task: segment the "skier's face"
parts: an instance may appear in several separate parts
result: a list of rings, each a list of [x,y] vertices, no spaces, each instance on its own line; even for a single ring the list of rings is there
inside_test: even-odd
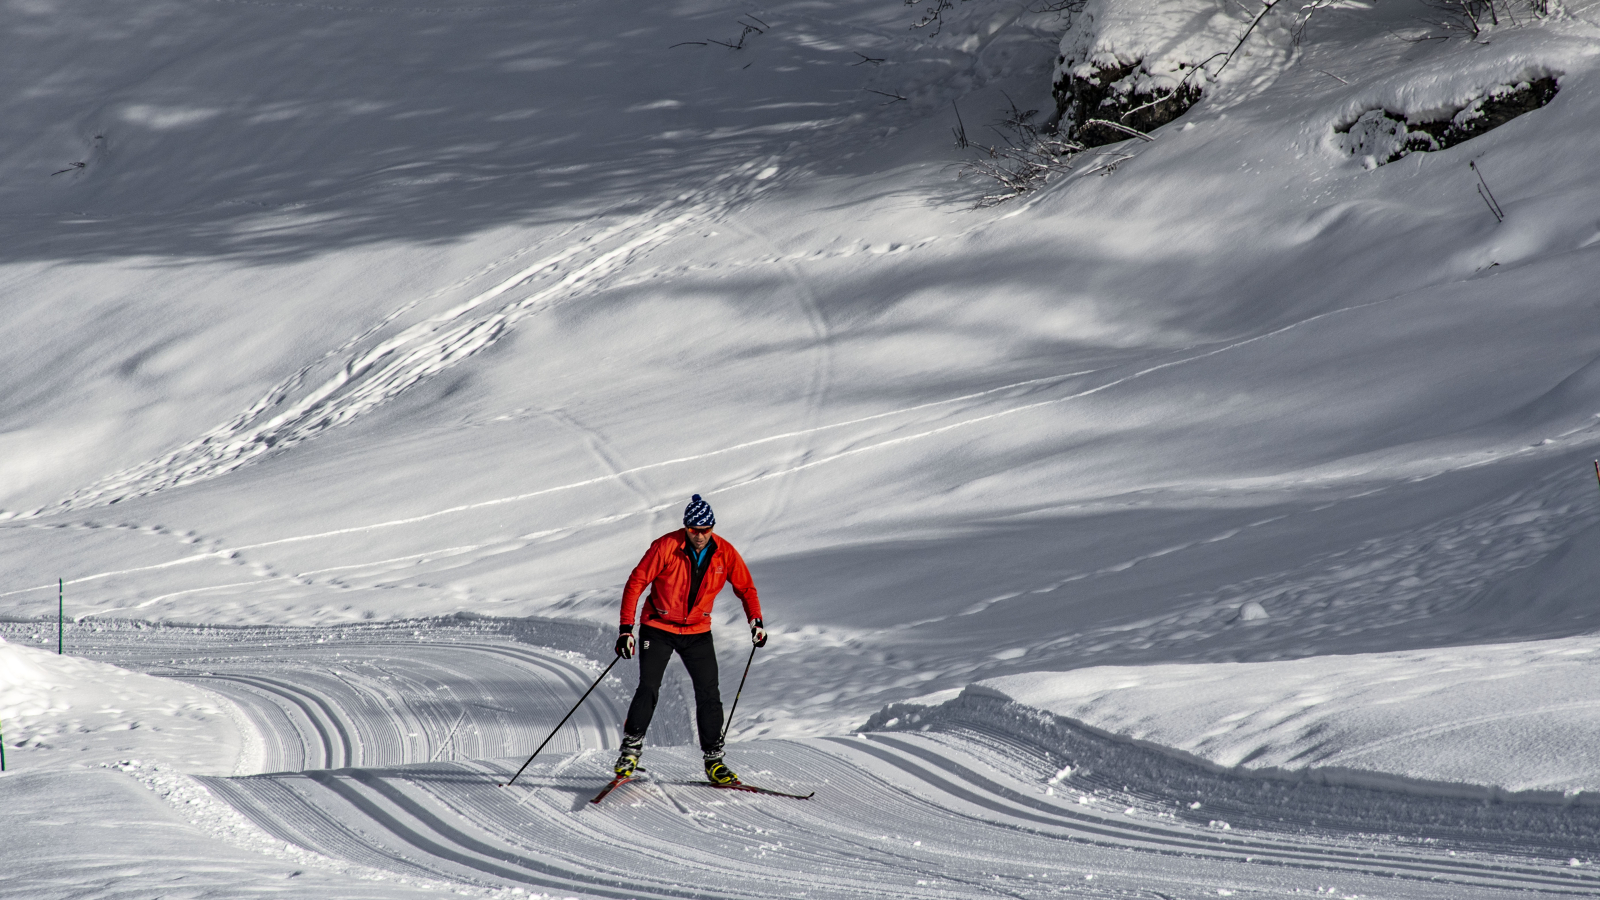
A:
[[[692,528],[686,528],[687,538],[691,546],[697,551],[703,550],[711,540],[711,528],[698,529]]]

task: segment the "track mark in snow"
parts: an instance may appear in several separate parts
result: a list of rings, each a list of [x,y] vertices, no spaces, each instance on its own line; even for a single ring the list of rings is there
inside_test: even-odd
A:
[[[241,553],[273,547],[418,524],[449,516],[527,501],[559,492],[580,489],[663,468],[696,462],[824,432],[973,401],[1008,392],[1036,390],[1099,371],[1090,369],[1019,381],[984,390],[808,428],[779,433],[702,453],[638,465],[605,475],[502,497],[469,503],[404,518],[229,547],[213,542],[214,549],[161,563],[89,574],[65,581],[68,586],[208,561],[229,559]],[[357,568],[423,556],[479,549],[477,545],[426,551],[406,557],[301,573],[307,575],[344,568]],[[0,598],[56,587],[52,583],[0,592]],[[586,527],[613,522],[636,513],[623,513],[586,523]],[[24,523],[0,527],[38,528],[59,526]],[[543,537],[572,529],[557,529],[528,537]],[[656,506],[644,512],[654,512],[666,506]]]
[[[733,745],[729,752],[764,779],[817,785],[816,802],[757,796],[731,797],[669,784],[694,768],[693,752],[651,750],[652,773],[595,808],[586,800],[603,782],[602,760],[583,754],[594,774],[570,774],[569,759],[535,765],[520,796],[491,787],[491,777],[510,770],[466,764],[213,780],[248,817],[294,843],[329,852],[323,836],[294,824],[334,819],[365,845],[341,850],[370,864],[387,857],[425,868],[432,876],[486,884],[525,885],[604,896],[741,898],[773,895],[926,897],[932,886],[939,897],[1046,896],[1095,875],[1088,896],[1125,896],[1136,886],[1156,881],[1181,892],[1224,882],[1237,890],[1284,897],[1335,880],[1366,896],[1392,896],[1400,883],[1406,896],[1449,899],[1537,894],[1583,895],[1600,887],[1595,877],[1573,872],[1558,860],[1498,859],[1426,846],[1215,830],[1174,820],[1165,824],[1053,802],[1005,772],[1020,761],[959,739],[881,736]],[[758,886],[748,880],[752,864],[763,874]],[[702,852],[682,854],[686,842]]]
[[[659,500],[644,482],[634,474],[634,469],[625,465],[620,454],[612,443],[599,431],[583,424],[563,410],[547,410],[544,414],[566,428],[578,433],[593,455],[609,473],[610,477],[634,494],[643,504],[643,508],[650,509],[658,504]]]
[[[1559,470],[1510,495],[1421,528],[1362,542],[1347,550],[1325,554],[1292,569],[1265,574],[1197,595],[1175,598],[1174,611],[1154,620],[1058,638],[1034,649],[1066,654],[1194,644],[1235,625],[1225,613],[1258,602],[1273,618],[1252,627],[1273,629],[1278,638],[1291,631],[1308,645],[1406,624],[1415,639],[1417,624],[1435,619],[1450,642],[1503,639],[1492,620],[1466,626],[1453,615],[1469,608],[1495,580],[1541,560],[1576,533],[1600,520],[1586,488]],[[1034,590],[1042,593],[1105,570],[1062,578]],[[1404,483],[1377,489],[1392,490]]]
[[[346,345],[336,371],[308,390],[305,385],[313,372],[339,360],[326,360],[295,373],[241,415],[164,456],[116,474],[71,495],[53,509],[36,511],[33,515],[107,505],[229,473],[275,450],[285,449],[375,409],[414,386],[490,346],[520,320],[549,306],[597,291],[640,254],[665,241],[693,223],[728,208],[762,189],[756,176],[763,159],[716,177],[702,188],[686,192],[574,242],[447,311],[381,339],[381,325]],[[501,298],[532,288],[509,302]]]
[[[1451,831],[1452,801],[1315,785],[1261,790],[1261,780],[1208,770],[1094,735],[1030,745],[1000,712],[952,710],[936,731],[732,744],[729,756],[750,781],[780,789],[817,789],[814,800],[731,794],[674,784],[698,778],[700,762],[694,748],[647,747],[647,776],[596,808],[587,801],[602,784],[622,705],[613,688],[596,693],[594,713],[532,765],[514,789],[496,788],[593,677],[592,669],[561,653],[448,626],[391,625],[321,629],[199,629],[118,627],[85,634],[102,657],[215,685],[253,708],[252,721],[271,724],[306,742],[316,765],[350,763],[359,768],[196,780],[270,835],[328,857],[403,875],[600,897],[748,898],[780,896],[928,898],[1193,896],[1221,885],[1241,895],[1288,897],[1336,882],[1351,895],[1456,900],[1550,894],[1587,897],[1600,889],[1600,876],[1566,861],[1594,850],[1593,808],[1530,807],[1469,805],[1480,819]],[[489,732],[473,749],[481,758],[429,763],[474,730]],[[1327,810],[1357,816],[1321,829],[1306,820]],[[1188,809],[1194,790],[1204,792],[1205,809]],[[1227,817],[1229,830],[1207,827],[1207,820]],[[432,627],[436,640],[419,640],[412,632]]]
[[[786,254],[763,232],[749,225],[737,222],[730,215],[729,224],[748,236],[764,243],[778,255],[770,262],[779,267],[798,299],[802,310],[811,327],[815,344],[815,360],[810,381],[807,387],[801,433],[810,435],[817,432],[833,374],[834,340],[825,315],[808,280],[794,264],[792,254]],[[786,480],[772,493],[767,507],[757,518],[750,529],[753,538],[759,539],[780,519],[787,507],[789,497],[794,489],[794,480]],[[805,444],[794,457],[794,462],[803,463],[813,455],[814,447]]]
[[[113,660],[121,665],[206,686],[231,699],[261,734],[264,770],[400,765],[436,760],[514,754],[536,745],[570,704],[592,681],[596,673],[555,652],[485,636],[424,641],[378,628],[365,638],[348,636],[320,643],[302,636],[285,640],[273,629],[247,631],[261,646],[234,644],[183,629],[162,629],[155,633],[89,632],[78,636],[79,652]],[[596,692],[550,746],[556,753],[616,745],[624,712],[615,678]]]

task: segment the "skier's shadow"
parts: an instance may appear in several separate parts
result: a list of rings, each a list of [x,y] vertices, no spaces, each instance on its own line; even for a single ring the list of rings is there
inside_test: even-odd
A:
[[[547,801],[558,807],[562,804],[559,796],[566,795],[570,798],[570,812],[575,813],[592,805],[591,800],[605,785],[609,779],[589,777],[566,779],[532,778],[519,779],[517,783],[503,790],[520,792],[512,799],[519,804],[532,799],[528,794],[541,794],[547,796]]]

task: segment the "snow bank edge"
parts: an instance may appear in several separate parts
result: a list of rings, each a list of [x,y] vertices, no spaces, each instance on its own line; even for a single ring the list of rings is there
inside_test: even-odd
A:
[[[1078,719],[1020,703],[1000,690],[980,684],[969,684],[954,699],[932,704],[910,701],[887,705],[858,728],[857,732],[926,731],[947,727],[978,727],[1050,749],[1063,745],[1062,735],[1076,730],[1111,743],[1152,752],[1178,764],[1229,778],[1367,789],[1419,797],[1492,803],[1600,807],[1600,795],[1581,791],[1526,790],[1512,791],[1496,785],[1426,780],[1377,771],[1334,766],[1305,768],[1225,766],[1173,747],[1105,730]]]

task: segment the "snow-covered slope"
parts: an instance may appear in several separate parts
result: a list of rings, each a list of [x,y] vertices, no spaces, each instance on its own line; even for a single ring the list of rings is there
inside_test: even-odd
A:
[[[1142,689],[1112,694],[1105,725],[1208,754],[1180,686],[1207,678],[1222,698],[1260,662],[1341,687],[1328,708],[1364,712],[1386,689],[1360,659],[1521,658],[1543,674],[1442,698],[1420,673],[1415,703],[1438,720],[1470,720],[1579,678],[1595,625],[1587,583],[1600,506],[1591,460],[1600,454],[1596,88],[1600,12],[1577,2],[1466,39],[1425,2],[1319,4],[1303,30],[1287,7],[1268,15],[1191,109],[1150,136],[1093,148],[1036,193],[979,211],[950,128],[989,144],[1005,111],[1054,110],[1053,84],[1074,47],[1103,62],[1170,51],[1161,78],[1251,24],[1242,7],[1096,1],[1064,36],[1064,20],[1008,0],[957,3],[936,35],[896,2],[479,4],[384,0],[349,6],[262,2],[17,0],[0,19],[0,341],[0,613],[27,621],[54,613],[56,577],[66,580],[69,652],[89,652],[102,617],[214,625],[328,626],[446,615],[541,616],[584,625],[601,657],[621,581],[650,538],[673,528],[690,493],[705,494],[759,582],[774,639],[753,668],[734,737],[810,741],[845,733],[885,705],[991,678],[1135,666]],[[1388,160],[1339,130],[1381,138],[1546,76],[1560,84],[1550,103],[1463,143]],[[1565,776],[1479,757],[1428,767],[1372,753],[1360,763],[1418,777],[1560,787]],[[1308,742],[1251,726],[1218,737],[1217,760],[1247,745],[1288,766]],[[1553,714],[1517,725],[1517,742],[1566,728],[1565,747],[1593,737],[1588,718]],[[251,721],[285,768],[347,762],[290,758],[289,723]],[[717,633],[730,661],[745,632],[726,608]],[[318,696],[381,690],[376,674],[343,689],[315,674]],[[402,747],[398,725],[362,746]],[[1404,727],[1384,720],[1370,738],[1400,740]]]
[[[1593,744],[1600,704],[1591,696],[1598,650],[1594,638],[1254,663],[1091,668],[1068,673],[1033,673],[995,678],[980,685],[1009,699],[1152,744],[1178,749],[1223,766],[1257,770],[1336,770],[1350,781],[1374,783],[1379,772],[1444,789],[1451,784],[1575,796],[1600,790],[1600,756]]]
[[[98,662],[50,653],[0,640],[0,731],[5,732],[7,769],[16,771],[99,766],[131,758],[153,758],[187,773],[228,775],[255,770],[248,759],[247,743],[256,736],[237,724],[237,713],[226,700],[202,688],[161,679]]]

